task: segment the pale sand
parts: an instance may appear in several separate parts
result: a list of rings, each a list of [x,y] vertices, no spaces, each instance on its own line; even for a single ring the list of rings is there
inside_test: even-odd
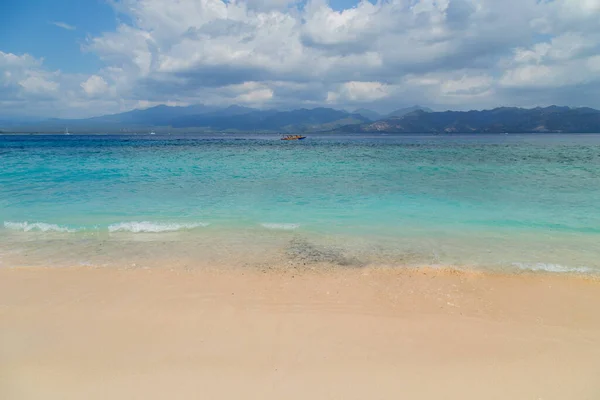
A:
[[[521,399],[600,400],[600,283],[594,280],[550,275],[519,275],[507,276],[428,270],[342,270],[291,272],[246,270],[196,271],[89,269],[0,269],[0,399],[311,399]]]

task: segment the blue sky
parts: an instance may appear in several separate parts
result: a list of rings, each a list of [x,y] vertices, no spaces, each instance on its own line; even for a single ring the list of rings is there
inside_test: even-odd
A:
[[[0,50],[17,54],[28,53],[37,58],[43,58],[46,66],[51,69],[59,69],[64,72],[81,73],[92,73],[101,68],[102,62],[93,52],[81,51],[87,37],[99,35],[103,32],[111,31],[116,28],[119,20],[128,20],[126,15],[119,15],[107,0],[1,0],[0,5]],[[329,3],[333,9],[340,10],[354,6],[357,1],[349,0],[333,0]],[[53,23],[65,24],[73,29],[58,26]]]
[[[85,43],[86,37],[100,34],[105,31],[115,30],[117,23],[115,10],[104,0],[3,0],[0,4],[0,50],[17,54],[28,53],[37,58],[44,58],[44,64],[50,69],[59,69],[65,72],[76,72],[91,73],[101,68],[102,64],[95,54],[81,51],[81,44]],[[54,25],[53,22],[65,23],[75,29],[67,29]]]
[[[553,104],[600,107],[600,0],[385,0],[377,2],[334,0],[235,0],[4,0],[0,2],[0,116],[31,115],[58,117],[83,117],[163,104],[184,105],[201,103],[224,106],[234,104],[262,108],[330,107],[348,109],[363,107],[386,111],[415,104],[427,105],[435,109],[479,109],[504,105],[529,107]]]

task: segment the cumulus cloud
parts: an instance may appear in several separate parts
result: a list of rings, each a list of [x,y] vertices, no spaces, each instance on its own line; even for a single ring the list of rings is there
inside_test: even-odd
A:
[[[53,109],[84,113],[86,106],[96,112],[115,112],[142,104],[241,104],[258,107],[332,106],[339,107],[371,106],[383,111],[418,103],[440,108],[468,109],[504,105],[542,105],[550,99],[561,104],[580,104],[582,92],[587,105],[600,107],[600,91],[584,89],[600,87],[600,29],[600,0],[384,0],[374,3],[363,0],[346,9],[336,10],[324,0],[297,1],[293,0],[178,0],[122,0],[111,2],[121,22],[115,30],[89,37],[83,50],[95,53],[106,65],[89,76],[72,76],[43,68],[43,60],[24,55],[0,53],[0,85],[11,88],[2,96],[29,102],[35,110],[36,99],[56,97]]]
[[[19,85],[24,88],[25,92],[37,94],[49,93],[56,92],[59,87],[58,83],[52,81],[45,78],[43,74],[37,74],[29,72],[25,78],[19,81]]]
[[[21,56],[0,51],[0,86],[4,95],[0,94],[0,98],[7,104],[22,101],[29,97],[36,98],[55,95],[59,91],[58,75],[44,70],[41,61],[34,58],[27,54]]]
[[[97,75],[91,75],[88,79],[81,83],[81,86],[85,93],[90,96],[95,96],[104,93],[108,90],[108,85],[105,80],[101,77]]]

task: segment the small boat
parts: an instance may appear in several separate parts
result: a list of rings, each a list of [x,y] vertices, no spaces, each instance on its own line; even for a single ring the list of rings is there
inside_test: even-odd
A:
[[[65,129],[65,133],[64,134],[66,135],[70,135],[69,130],[68,132],[68,127]]]
[[[306,138],[305,136],[299,135],[288,135],[283,137],[280,139],[282,140],[288,141],[293,140],[302,140]]]

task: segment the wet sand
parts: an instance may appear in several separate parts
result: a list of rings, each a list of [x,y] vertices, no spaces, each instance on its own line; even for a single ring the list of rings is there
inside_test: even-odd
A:
[[[0,268],[0,398],[5,399],[239,399],[544,399],[600,399],[600,281],[588,278],[542,274],[499,275],[426,269],[359,269],[299,270],[216,269],[212,270],[80,268]]]

